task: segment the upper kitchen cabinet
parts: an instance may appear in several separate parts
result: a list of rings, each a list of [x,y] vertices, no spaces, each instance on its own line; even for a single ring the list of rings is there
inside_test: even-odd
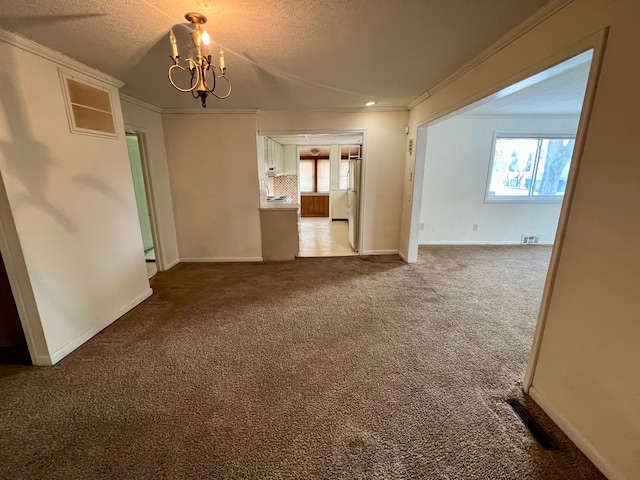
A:
[[[284,164],[283,175],[297,175],[298,150],[296,145],[284,145]]]
[[[284,171],[284,146],[265,136],[265,162],[268,176],[275,176],[282,175]]]

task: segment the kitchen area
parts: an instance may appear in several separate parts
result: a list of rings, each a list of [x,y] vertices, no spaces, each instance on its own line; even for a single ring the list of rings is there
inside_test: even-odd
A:
[[[260,194],[260,215],[263,257],[265,261],[293,260],[297,256],[341,256],[358,254],[359,203],[358,199],[362,134],[301,134],[297,135],[258,136],[258,163]]]

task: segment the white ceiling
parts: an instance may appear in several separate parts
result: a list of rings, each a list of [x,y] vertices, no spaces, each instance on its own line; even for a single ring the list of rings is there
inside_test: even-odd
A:
[[[363,141],[363,134],[340,134],[336,135],[332,134],[305,134],[301,135],[279,135],[275,136],[271,135],[268,137],[283,145],[312,146],[350,145],[362,145]]]
[[[186,50],[188,28],[182,26],[185,11],[198,11],[206,15],[215,54],[221,41],[224,45],[229,78],[233,81],[233,92],[227,100],[212,99],[208,103],[210,108],[243,108],[292,111],[362,107],[366,101],[375,100],[382,107],[405,106],[452,73],[550,0],[208,0],[200,1],[172,0],[32,0],[28,1],[0,0],[0,27],[13,31],[83,62],[125,82],[124,92],[164,108],[187,108],[199,105],[189,94],[176,92],[167,81],[167,68],[171,65],[168,32],[174,27],[181,53]]]
[[[592,55],[589,51],[522,81],[475,103],[465,108],[463,114],[468,115],[580,115],[588,78]]]

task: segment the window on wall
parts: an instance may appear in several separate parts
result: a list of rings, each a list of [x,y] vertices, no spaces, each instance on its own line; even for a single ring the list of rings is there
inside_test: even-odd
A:
[[[496,134],[486,193],[486,201],[541,202],[561,201],[565,192],[575,140],[573,136],[510,135]]]
[[[329,159],[301,159],[299,167],[300,185],[300,191],[306,193],[328,193],[330,190],[330,163]]]
[[[348,187],[349,160],[340,160],[339,169],[339,186],[338,188],[345,191]]]
[[[300,189],[301,192],[315,192],[315,160],[300,160],[299,165],[299,173],[300,181],[299,179]]]

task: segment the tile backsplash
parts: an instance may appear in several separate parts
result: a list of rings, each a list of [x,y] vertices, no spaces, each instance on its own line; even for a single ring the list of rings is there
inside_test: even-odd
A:
[[[273,180],[273,185],[269,185],[269,189],[272,194],[276,196],[290,196],[294,202],[297,201],[298,193],[298,175],[281,175],[283,176],[272,177],[268,180]]]

